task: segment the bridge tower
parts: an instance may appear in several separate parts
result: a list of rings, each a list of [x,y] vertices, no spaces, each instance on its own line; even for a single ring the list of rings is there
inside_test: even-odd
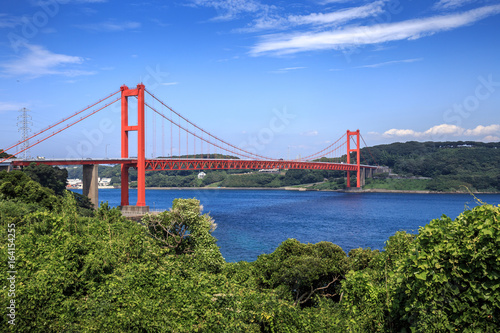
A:
[[[129,168],[135,166],[137,169],[137,207],[146,207],[142,210],[148,211],[145,200],[145,131],[144,96],[145,86],[140,84],[134,89],[130,89],[125,85],[121,86],[121,158],[129,158],[129,132],[133,131],[137,131],[137,163],[126,164],[122,164],[121,169],[121,205],[123,211],[123,207],[129,206],[129,191],[128,184]],[[138,101],[137,108],[137,125],[129,125],[128,97],[136,96]]]
[[[347,130],[347,164],[350,164],[350,153],[352,152],[356,152],[357,177],[357,187],[360,188],[361,180],[361,174],[360,169],[361,171],[360,162],[360,133],[359,128],[357,131],[353,132],[349,130]],[[356,147],[352,149],[350,145],[351,141],[351,137],[352,137],[355,136],[356,138]],[[350,182],[350,171],[347,171],[347,187],[349,188],[351,187]]]

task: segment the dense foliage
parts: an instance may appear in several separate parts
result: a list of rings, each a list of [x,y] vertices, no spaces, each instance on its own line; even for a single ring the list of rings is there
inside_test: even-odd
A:
[[[11,156],[10,154],[6,152],[2,149],[0,149],[0,158],[2,158],[3,159]],[[14,158],[16,157],[11,157]]]
[[[340,247],[329,242],[320,242],[316,244],[303,244],[293,239],[289,239],[281,244],[273,253],[261,255],[254,264],[257,274],[257,282],[261,287],[275,289],[284,299],[293,299],[294,305],[311,304],[311,297],[317,294],[325,297],[337,299],[339,294],[340,282],[347,271],[347,258],[345,253]]]
[[[407,327],[420,332],[456,330],[463,332],[490,332],[497,331],[500,326],[500,212],[499,208],[485,205],[463,213],[455,221],[446,216],[433,220],[420,230],[406,257],[401,262],[394,272],[397,277],[392,290],[394,297],[392,310],[396,328]]]
[[[26,204],[36,205],[44,208],[51,209],[55,208],[59,202],[59,198],[55,196],[53,191],[48,188],[42,186],[37,182],[33,180],[27,175],[20,171],[11,171],[13,172],[2,171],[0,174],[0,200],[4,201],[19,202]]]
[[[15,256],[15,296],[10,295],[9,288],[0,289],[0,301],[3,309],[15,298],[15,325],[8,324],[7,309],[1,317],[0,326],[3,331],[30,332],[117,332],[134,331],[157,332],[401,332],[497,332],[500,324],[500,208],[484,204],[466,211],[454,220],[444,216],[429,223],[415,235],[399,232],[389,238],[383,252],[355,248],[346,255],[340,247],[330,243],[304,244],[292,239],[283,242],[273,253],[261,255],[255,262],[225,263],[211,233],[216,225],[195,199],[176,199],[170,210],[155,216],[147,214],[140,223],[125,219],[119,210],[104,204],[90,216],[79,215],[75,198],[66,191],[61,197],[20,172],[0,173],[0,280],[12,277],[7,262]],[[15,248],[9,247],[7,239],[15,228]]]
[[[41,164],[37,166],[35,163],[31,163],[28,167],[23,168],[22,171],[35,181],[39,183],[43,186],[53,190],[56,194],[61,195],[66,188],[68,173],[67,169]]]
[[[500,143],[464,142],[414,142],[394,143],[386,145],[380,145],[361,150],[364,158],[364,163],[371,164],[377,163],[392,168],[394,173],[406,176],[415,176],[433,178],[425,184],[425,189],[433,191],[456,191],[465,186],[472,190],[483,191],[500,191],[500,147]]]

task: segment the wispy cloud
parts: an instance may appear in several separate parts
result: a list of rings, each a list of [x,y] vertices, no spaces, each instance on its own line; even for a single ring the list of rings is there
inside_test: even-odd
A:
[[[79,3],[104,3],[109,1],[107,0],[71,0],[64,2],[66,3],[70,2]]]
[[[484,137],[482,141],[496,141],[490,139],[500,136],[500,125],[496,124],[485,126],[480,125],[472,129],[466,129],[459,126],[448,124],[440,124],[432,127],[425,131],[420,132],[410,129],[391,129],[381,134],[381,137],[396,139],[402,138],[407,139],[431,139],[437,137],[452,137],[475,138],[479,138]],[[371,134],[380,135],[380,134],[371,132]]]
[[[22,17],[17,17],[9,15],[4,13],[0,13],[0,28],[13,28],[17,26],[22,24]]]
[[[350,8],[328,13],[314,13],[307,15],[290,15],[285,17],[268,15],[262,16],[256,19],[250,27],[236,30],[242,32],[251,32],[274,29],[284,29],[299,26],[307,25],[327,27],[342,24],[357,19],[371,17],[382,13],[385,1],[380,0],[363,6]]]
[[[335,3],[342,3],[351,2],[354,0],[323,0],[318,2],[321,4],[324,5]]]
[[[288,72],[302,69],[306,69],[308,67],[286,67],[288,68],[284,68],[273,71],[270,72],[272,73],[279,74],[288,73]]]
[[[28,107],[29,106],[25,103],[8,102],[4,102],[0,101],[0,113],[3,113],[11,111],[17,111],[24,107]]]
[[[439,9],[452,9],[460,7],[470,3],[477,2],[477,0],[439,0],[434,6],[434,8]]]
[[[316,130],[313,130],[309,131],[300,133],[301,136],[316,136],[320,133]]]
[[[355,67],[358,68],[376,68],[385,66],[390,65],[404,63],[409,63],[418,62],[423,60],[423,58],[413,58],[415,59],[410,59],[398,60],[390,61],[379,63],[361,66]]]
[[[191,6],[198,7],[210,7],[215,9],[218,14],[213,20],[231,20],[239,17],[241,14],[250,13],[266,12],[274,8],[274,6],[266,5],[258,1],[254,0],[191,0]]]
[[[60,0],[56,0],[61,4],[71,4],[69,3],[78,4],[86,4],[101,3],[105,3],[109,1],[107,0]],[[46,4],[52,0],[31,0],[30,2],[35,6],[39,6],[44,4],[48,5]]]
[[[126,30],[132,30],[140,28],[142,25],[138,22],[125,22],[105,21],[107,22],[92,23],[94,24],[77,25],[76,27],[86,30],[97,32],[118,32]]]
[[[82,57],[53,53],[42,46],[29,44],[24,44],[22,47],[21,56],[11,61],[0,64],[0,71],[5,76],[22,76],[30,78],[34,78],[46,75],[52,75],[75,76],[96,74],[94,72],[86,71],[73,67],[81,64],[85,61]]]
[[[431,35],[439,32],[451,30],[471,24],[483,19],[500,13],[500,5],[492,5],[479,8],[457,14],[442,15],[426,18],[409,20],[395,23],[379,24],[371,26],[350,27],[343,29],[321,32],[298,33],[269,35],[265,37],[251,49],[250,54],[256,56],[264,54],[290,54],[303,51],[334,49],[341,49],[349,47],[383,43],[392,41],[417,39],[422,37]]]

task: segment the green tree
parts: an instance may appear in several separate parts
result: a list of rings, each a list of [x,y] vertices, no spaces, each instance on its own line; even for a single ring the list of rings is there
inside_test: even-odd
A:
[[[11,156],[12,155],[6,152],[2,149],[0,149],[0,158],[5,159],[3,158],[7,158]],[[15,158],[17,157],[12,157]]]
[[[341,302],[342,314],[339,326],[345,331],[356,332],[383,332],[389,329],[387,318],[392,298],[388,286],[395,267],[402,259],[407,257],[409,248],[416,236],[405,232],[398,232],[387,240],[383,251],[364,249],[354,249],[349,252],[349,262],[350,270],[342,284],[342,293],[343,297]]]
[[[482,205],[466,211],[453,220],[446,216],[433,220],[427,225],[419,229],[419,234],[412,243],[408,254],[396,268],[394,276],[392,315],[395,329],[410,329],[414,332],[458,331],[463,332],[496,332],[500,326],[500,255],[500,206]]]
[[[23,172],[29,176],[30,178],[39,183],[43,186],[53,190],[57,195],[61,195],[66,188],[68,173],[67,169],[63,168],[49,166],[44,164],[36,165],[35,163],[31,163],[29,166],[24,168]]]
[[[8,172],[4,171],[0,172],[0,200],[7,200],[26,203],[27,204],[33,204],[44,208],[53,209],[59,204],[59,199],[55,196],[53,191],[40,185],[39,183],[33,180],[23,172],[15,170],[15,171]]]
[[[159,245],[170,250],[177,255],[184,254],[189,254],[194,256],[200,264],[210,271],[219,271],[224,263],[224,260],[216,244],[216,240],[211,234],[217,226],[208,214],[201,214],[202,210],[199,200],[193,199],[175,199],[170,210],[161,213],[157,215],[146,215],[142,220],[148,229],[150,235],[159,242]]]
[[[261,287],[274,289],[285,298],[291,297],[296,305],[304,305],[311,304],[311,297],[317,294],[330,298],[338,298],[338,293],[340,282],[347,270],[347,262],[345,252],[338,246],[328,242],[320,242],[316,244],[303,244],[294,239],[288,239],[279,246],[273,253],[260,255],[255,263],[255,267],[258,275],[257,281]]]

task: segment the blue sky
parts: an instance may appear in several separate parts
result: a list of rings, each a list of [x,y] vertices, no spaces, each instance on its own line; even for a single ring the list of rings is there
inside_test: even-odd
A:
[[[0,115],[3,125],[0,137],[0,147],[6,147],[18,141],[17,117],[21,108],[29,108],[35,132],[118,90],[122,83],[132,87],[143,81],[148,90],[195,123],[233,144],[267,156],[281,158],[304,156],[320,150],[344,134],[347,129],[360,130],[368,145],[410,140],[427,141],[463,140],[484,141],[500,141],[500,37],[500,0],[436,0],[432,1],[388,0],[303,0],[291,1],[237,0],[132,1],[94,0],[6,1],[0,10]],[[30,154],[51,157],[119,157],[120,115],[117,107],[110,107],[82,123],[33,148]],[[156,119],[156,148],[153,147],[152,115],[150,115],[147,156],[170,150],[170,127],[164,123],[165,133],[162,137],[161,120]],[[167,140],[163,148],[160,142],[163,136]]]

